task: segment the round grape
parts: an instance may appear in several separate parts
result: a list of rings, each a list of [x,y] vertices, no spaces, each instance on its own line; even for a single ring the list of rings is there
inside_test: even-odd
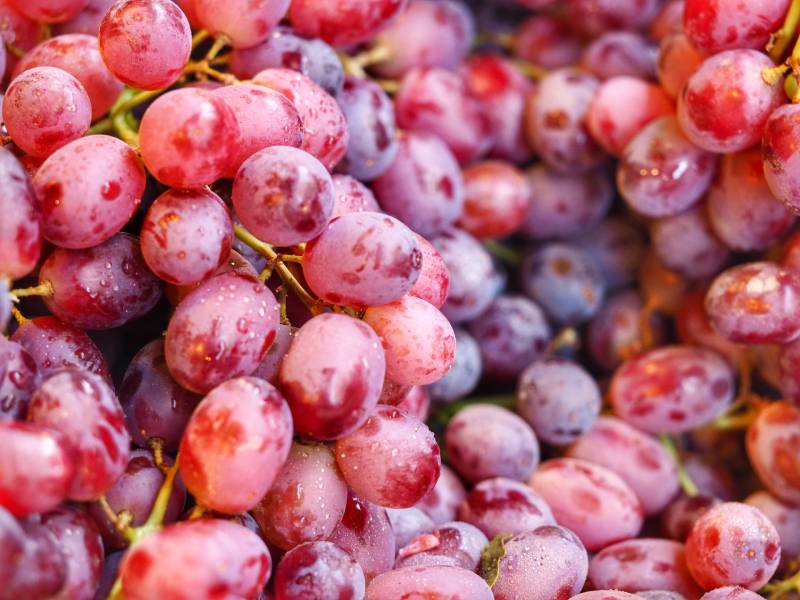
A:
[[[749,48],[762,49],[770,38],[770,33],[780,28],[790,3],[788,0],[760,0],[743,4],[730,0],[686,0],[683,20],[685,32],[692,44],[700,50],[711,53],[717,53],[727,49]]]
[[[456,351],[453,363],[447,374],[436,382],[429,384],[426,388],[435,402],[450,403],[466,396],[476,388],[481,377],[483,368],[480,348],[476,340],[466,330],[456,327],[454,331],[456,342]]]
[[[212,0],[192,0],[197,21],[215,37],[225,36],[234,48],[250,48],[266,40],[271,32],[283,18],[289,8],[290,0],[269,0],[265,2],[253,2],[249,0],[229,0],[221,4]]]
[[[793,504],[800,503],[800,456],[797,451],[800,446],[800,409],[787,402],[778,402],[770,405],[761,411],[756,419],[748,429],[746,439],[748,456],[752,466],[767,489],[780,499]]]
[[[275,572],[275,588],[276,600],[292,600],[302,598],[348,598],[354,600],[364,600],[365,580],[362,568],[345,552],[326,540],[299,545],[290,550],[281,560]]]
[[[17,420],[25,416],[29,400],[41,381],[36,362],[24,347],[20,344],[0,336],[0,422]]]
[[[367,187],[357,179],[349,175],[339,174],[332,175],[334,194],[334,206],[331,216],[331,220],[337,217],[353,212],[380,212],[380,208],[371,189]]]
[[[376,577],[367,588],[366,600],[395,600],[399,598],[457,598],[461,600],[493,600],[492,590],[482,578],[470,571],[458,567],[438,565],[437,566],[409,567],[397,569]]]
[[[441,525],[455,519],[457,509],[468,493],[455,473],[447,465],[442,465],[439,478],[434,487],[417,505],[422,510],[433,520],[436,525]]]
[[[584,49],[580,61],[583,67],[596,77],[602,80],[610,79],[614,77],[625,76],[637,77],[643,79],[654,79],[656,67],[657,50],[646,36],[634,31],[609,31],[597,37]]]
[[[511,164],[500,161],[484,161],[470,165],[463,170],[464,190],[464,208],[459,223],[462,228],[478,238],[503,238],[513,233],[523,222],[533,201],[532,192],[524,175]]]
[[[340,0],[334,5],[325,0],[293,0],[289,12],[289,18],[294,28],[299,34],[309,38],[320,38],[335,46],[348,46],[367,41],[381,30],[388,26],[393,18],[402,13],[408,3],[407,0]]]
[[[0,274],[14,279],[25,276],[32,271],[38,262],[41,252],[42,242],[39,207],[39,203],[23,166],[9,150],[0,147],[0,177],[4,183],[0,190],[0,211],[3,215],[0,225]]]

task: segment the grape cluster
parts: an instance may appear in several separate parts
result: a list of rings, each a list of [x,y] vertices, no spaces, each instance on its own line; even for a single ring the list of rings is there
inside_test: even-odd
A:
[[[0,600],[755,600],[800,598],[800,229],[800,0],[0,0]]]

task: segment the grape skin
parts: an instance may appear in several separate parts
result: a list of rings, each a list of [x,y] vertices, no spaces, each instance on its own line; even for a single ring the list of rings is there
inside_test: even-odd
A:
[[[481,557],[481,551],[489,542],[486,536],[476,527],[464,522],[457,521],[445,524],[434,530],[433,525],[420,535],[406,541],[407,545],[401,543],[398,536],[398,557],[394,568],[401,568],[409,566],[423,566],[446,565],[460,567],[474,572],[479,568]]]
[[[211,0],[192,0],[194,10],[198,23],[215,37],[226,35],[234,48],[250,48],[266,40],[271,32],[285,15],[289,7],[290,0],[271,0],[267,2],[254,3],[246,0],[229,0],[222,4]]]
[[[424,567],[407,567],[391,571],[375,578],[367,587],[366,600],[395,600],[401,597],[457,598],[461,600],[493,600],[493,593],[484,580],[474,573],[465,569],[449,566],[426,566]]]
[[[708,56],[704,53],[700,52],[693,47],[681,30],[665,38],[660,43],[657,67],[658,80],[664,92],[674,99],[678,97],[688,79],[699,67]]]
[[[0,422],[16,420],[25,416],[29,400],[41,381],[36,362],[22,345],[0,336]]]
[[[35,0],[29,1],[15,0],[11,0],[11,4],[21,13],[26,17],[33,20],[44,23],[57,23],[65,21],[74,17],[86,6],[88,0]]]
[[[716,54],[724,50],[739,48],[752,48],[759,49],[765,46],[772,32],[780,27],[789,5],[789,0],[761,0],[742,4],[729,0],[686,0],[684,12],[684,26],[686,33],[692,44],[700,50]]]
[[[449,403],[464,397],[474,390],[480,380],[482,372],[482,361],[480,349],[476,340],[464,329],[456,327],[454,331],[456,342],[456,349],[455,358],[449,371],[442,378],[426,387],[433,400],[438,403]]]
[[[797,450],[800,442],[800,409],[787,402],[778,402],[770,405],[763,410],[749,428],[746,437],[747,454],[752,466],[767,489],[780,499],[791,504],[800,503],[800,480],[797,476],[800,460]]]
[[[15,279],[27,275],[36,266],[41,252],[42,242],[39,212],[39,204],[24,168],[11,152],[4,148],[0,148],[0,175],[4,184],[0,189],[0,210],[4,216],[0,224],[0,274]]]
[[[789,142],[797,135],[797,120],[796,115],[800,109],[797,105],[787,104],[774,110],[764,126],[762,148],[762,154],[764,161],[764,171],[767,183],[775,196],[785,204],[788,208],[796,213],[800,210],[800,183],[797,179],[797,159],[800,155],[794,145]]]
[[[463,212],[459,220],[459,226],[478,238],[503,238],[509,236],[521,226],[529,210],[533,200],[530,187],[522,172],[508,162],[492,160],[470,164],[462,171],[465,198]]]
[[[276,600],[293,600],[297,598],[346,598],[352,600],[363,600],[365,591],[365,580],[362,568],[343,551],[330,542],[320,541],[298,545],[290,550],[281,560],[276,570],[275,577]]]
[[[581,42],[577,36],[573,34],[562,20],[547,14],[535,14],[524,19],[514,31],[515,42],[512,51],[514,56],[549,69],[556,69],[568,66],[579,62],[581,51]]]
[[[722,502],[720,499],[701,493],[694,496],[681,495],[664,509],[661,519],[662,530],[666,536],[677,541],[685,542],[695,522],[705,513]]]
[[[601,80],[605,80],[620,76],[630,76],[648,80],[654,78],[656,67],[657,50],[646,36],[634,31],[609,31],[595,38],[583,51],[580,62],[585,69]]]
[[[800,539],[795,533],[800,530],[800,509],[796,506],[785,503],[766,491],[759,491],[745,498],[744,503],[759,509],[767,517],[777,530],[781,544],[781,568],[785,567],[800,555]]]
[[[442,465],[439,478],[431,491],[415,505],[425,512],[433,520],[436,525],[441,525],[455,519],[457,509],[466,496],[467,492],[457,475],[446,465]]]
[[[335,46],[347,46],[367,41],[380,31],[388,26],[395,17],[403,12],[409,0],[341,0],[335,4],[331,4],[325,0],[293,0],[289,12],[289,18],[295,30],[301,35],[311,38],[320,38]]]
[[[757,600],[763,597],[755,592],[754,592],[739,586],[725,586],[710,591],[704,594],[700,600]]]
[[[410,295],[423,299],[438,309],[442,308],[448,295],[450,279],[448,268],[441,255],[429,241],[418,234],[415,234],[422,254],[422,263],[419,277],[409,291]]]
[[[380,212],[380,207],[371,189],[355,178],[349,175],[341,174],[334,174],[332,177],[334,192],[334,206],[331,215],[331,220],[337,217],[353,212]]]

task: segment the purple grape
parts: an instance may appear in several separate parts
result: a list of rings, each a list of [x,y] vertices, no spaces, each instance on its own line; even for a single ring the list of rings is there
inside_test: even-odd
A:
[[[24,418],[30,398],[40,383],[41,379],[36,362],[23,345],[0,336],[0,422],[9,421]]]
[[[458,567],[437,565],[438,566],[408,567],[394,570],[377,577],[368,585],[366,600],[396,600],[400,598],[452,598],[462,600],[493,600],[492,591],[484,580],[473,572]]]
[[[636,279],[637,272],[645,251],[645,241],[642,232],[630,221],[613,216],[606,219],[595,228],[583,236],[571,240],[576,244],[591,255],[600,271],[609,289],[613,289],[633,283]]]
[[[581,52],[581,40],[568,27],[564,20],[548,14],[534,14],[524,19],[514,31],[514,44],[511,50],[514,56],[547,69],[556,69],[569,66],[577,63]],[[520,0],[520,4],[525,4],[525,0]]]
[[[456,349],[455,358],[451,367],[447,374],[437,381],[427,386],[428,391],[435,402],[449,403],[469,395],[477,386],[482,374],[482,364],[481,351],[477,342],[465,329],[455,328]]]
[[[0,277],[0,334],[5,333],[12,314],[12,300],[10,294],[10,286],[11,282],[5,277]]]
[[[334,191],[334,207],[331,216],[331,220],[342,215],[353,212],[380,212],[380,207],[371,190],[358,180],[350,175],[336,174],[332,176]]]
[[[587,332],[586,343],[593,362],[606,371],[612,371],[623,363],[625,359],[641,351],[641,316],[644,304],[636,291],[623,291],[609,298],[589,324]],[[661,322],[651,319],[651,325],[656,339],[660,340],[662,336]]]
[[[719,499],[701,493],[694,496],[681,495],[664,509],[661,520],[662,528],[667,537],[681,542],[685,542],[695,522],[713,507],[721,503]]]
[[[420,567],[440,565],[446,565],[460,567],[474,572],[478,569],[481,559],[481,552],[489,542],[486,536],[475,526],[462,522],[452,522],[443,525],[430,533],[421,535],[409,544],[399,549],[395,568],[414,566]]]
[[[800,538],[797,534],[800,529],[800,509],[795,505],[786,504],[767,491],[759,491],[747,497],[743,502],[758,509],[768,518],[778,532],[781,545],[782,566],[789,565],[791,561],[800,556]]]
[[[566,5],[568,17],[578,30],[589,36],[595,36],[610,30],[617,30],[637,29],[648,24],[655,16],[659,8],[659,1],[652,0],[567,0]]]
[[[387,508],[387,513],[393,530],[395,534],[396,544],[399,549],[404,547],[418,537],[434,530],[436,526],[431,518],[423,511],[419,508],[415,507],[409,507],[407,508]]]
[[[125,553],[122,551],[118,551],[106,555],[103,566],[97,589],[95,593],[94,600],[107,600],[110,594],[112,588],[118,576],[119,566]]]
[[[67,34],[87,34],[95,37],[98,34],[101,21],[110,7],[117,0],[88,0],[84,7],[79,13],[69,20],[58,24],[53,29],[54,33],[60,36]]]
[[[684,468],[697,487],[700,493],[724,500],[733,500],[738,496],[736,483],[724,463],[719,459],[706,454],[686,453],[683,457]],[[695,437],[700,441],[700,432],[695,432]],[[719,440],[710,442],[715,446]]]
[[[317,541],[298,545],[285,554],[278,565],[275,574],[275,588],[276,600],[292,600],[304,598],[332,598],[363,600],[365,591],[365,580],[362,567],[345,552],[329,541]]]
[[[592,74],[602,80],[623,76],[637,77],[643,79],[653,79],[656,71],[657,50],[646,36],[632,31],[609,31],[595,38],[584,50],[581,57],[581,64]]]
[[[747,454],[753,468],[767,489],[780,499],[791,504],[800,503],[800,478],[797,473],[800,466],[800,456],[797,451],[800,440],[800,408],[786,401],[771,404],[762,410],[747,431],[746,442]]]
[[[439,478],[434,487],[417,505],[423,511],[433,520],[436,525],[441,525],[455,519],[457,509],[465,498],[467,493],[463,485],[455,473],[447,465],[442,465]]]

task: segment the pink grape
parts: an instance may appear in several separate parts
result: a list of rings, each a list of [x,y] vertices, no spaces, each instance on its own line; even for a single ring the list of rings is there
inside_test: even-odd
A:
[[[667,537],[684,543],[695,522],[710,509],[722,502],[721,500],[701,493],[694,496],[679,495],[674,501],[669,504],[662,514],[661,521],[663,533]]]
[[[169,0],[119,0],[108,9],[100,27],[98,37],[103,60],[115,76],[127,85],[144,90],[153,90],[170,86],[180,77],[189,58],[191,50],[191,28],[185,15],[177,5]]]
[[[725,500],[735,499],[737,495],[735,482],[723,463],[718,459],[706,455],[687,453],[683,458],[684,468],[695,483],[701,493]]]
[[[286,461],[270,489],[253,509],[253,514],[268,541],[285,551],[305,542],[317,542],[328,538],[342,518],[348,498],[347,486],[337,466],[333,450],[322,444],[310,444],[295,441],[291,447]]]
[[[407,130],[432,133],[442,139],[459,162],[468,163],[486,153],[492,142],[491,125],[479,99],[471,92],[464,77],[443,68],[413,68],[404,75],[394,99],[397,125]]]
[[[729,585],[738,585],[753,590],[761,588],[774,574],[779,564],[781,551],[778,533],[765,515],[756,508],[737,502],[727,502],[713,508],[700,517],[694,525],[686,543],[686,557],[689,571],[701,587],[706,590]]]
[[[503,542],[504,555],[499,558],[497,565],[497,578],[492,586],[492,590],[495,600],[511,600],[523,594],[532,600],[549,600],[553,598],[564,598],[578,594],[583,587],[586,580],[588,565],[587,553],[581,542],[574,533],[563,527],[549,525],[516,534]]]
[[[477,238],[503,238],[515,232],[523,222],[533,202],[532,192],[523,173],[509,163],[501,161],[482,161],[468,166],[462,172],[464,183],[464,209],[458,224]]]
[[[365,422],[377,403],[385,373],[385,357],[379,338],[369,326],[350,317],[338,314],[322,314],[311,319],[299,329],[283,361],[280,373],[280,386],[292,410],[295,431],[301,436],[324,440],[337,439],[355,430]],[[340,350],[332,354],[329,349],[333,343]]]
[[[744,150],[760,141],[766,122],[772,112],[784,103],[785,96],[781,84],[769,85],[762,78],[762,70],[775,66],[768,56],[755,50],[743,49],[724,51],[705,60],[695,73],[690,76],[678,100],[678,119],[685,134],[696,145],[710,152],[726,153]]]
[[[783,502],[767,491],[758,491],[745,498],[745,503],[758,509],[767,517],[777,530],[781,544],[781,566],[787,565],[800,554],[800,539],[796,533],[800,528],[800,508]]]
[[[663,3],[661,8],[651,23],[648,29],[649,34],[655,41],[661,41],[670,34],[683,32],[684,0],[668,0]]]
[[[404,296],[397,301],[381,306],[372,306],[364,313],[364,321],[376,331],[384,348],[386,359],[386,376],[399,383],[414,385],[420,385],[432,383],[442,377],[449,371],[455,357],[455,337],[451,324],[438,309],[421,299],[411,296]]]
[[[302,598],[349,598],[353,600],[363,600],[365,591],[365,580],[363,571],[359,564],[335,545],[326,541],[317,541],[299,545],[291,549],[281,560],[275,572],[275,580],[276,600],[292,600]]]
[[[25,423],[0,422],[0,498],[0,506],[17,516],[46,512],[55,508],[65,500],[75,473],[75,464],[72,458],[71,449],[56,432]]]
[[[228,172],[239,153],[241,136],[239,125],[233,112],[225,101],[212,92],[194,88],[185,88],[168,92],[155,100],[145,111],[140,127],[140,150],[142,158],[150,173],[161,182],[172,187],[183,188],[196,187],[212,183]]]
[[[420,566],[449,565],[463,568],[475,572],[479,566],[481,558],[481,551],[489,542],[486,536],[475,526],[462,522],[452,522],[443,525],[439,528],[423,534],[414,539],[399,549],[395,568],[401,568],[409,566]]]
[[[42,232],[45,238],[63,248],[79,249],[92,247],[107,241],[122,229],[139,206],[146,182],[144,170],[134,151],[121,140],[105,135],[90,135],[67,144],[50,156],[38,169],[33,179],[33,184],[40,202],[42,213]]]
[[[787,402],[772,403],[759,413],[758,417],[748,429],[746,439],[747,454],[755,471],[768,490],[783,501],[793,504],[800,502],[800,478],[797,473],[800,462],[797,451],[800,440],[800,409]]]
[[[267,581],[271,568],[271,559],[268,549],[256,534],[235,523],[218,519],[199,519],[170,525],[143,539],[127,552],[120,565],[120,577],[125,598],[132,600],[143,600],[161,597],[184,598],[192,597],[198,600],[211,600],[222,593],[232,597],[248,598],[257,596]]]
[[[741,587],[739,586],[727,586],[723,587],[717,588],[706,593],[701,597],[701,600],[757,600],[762,597],[757,593]]]
[[[292,70],[281,68],[267,68],[253,77],[253,83],[278,91],[294,104],[303,126],[303,141],[300,148],[317,158],[326,168],[331,169],[339,163],[346,153],[349,141],[349,133],[345,116],[334,98],[307,76]]]
[[[39,24],[35,20],[22,14],[18,9],[15,2],[11,0],[3,0],[0,4],[0,35],[5,43],[25,51],[29,50],[41,41],[41,29]]]
[[[42,42],[22,57],[15,67],[14,72],[18,74],[35,67],[55,67],[61,69],[75,77],[83,87],[90,100],[93,121],[102,116],[109,110],[116,100],[123,87],[123,83],[116,79],[103,62],[97,38],[93,35],[77,34],[63,34]]]
[[[405,396],[396,406],[396,408],[424,423],[430,415],[430,409],[431,403],[430,396],[427,390],[424,386],[417,385],[412,387]]]
[[[362,498],[384,507],[403,508],[412,506],[431,490],[439,476],[441,462],[438,447],[433,434],[422,422],[394,407],[381,405],[377,407],[361,427],[348,435],[338,439],[335,448],[337,463],[347,483]]]
[[[321,234],[307,245],[303,259],[303,272],[310,288],[322,299],[331,303],[359,307],[381,305],[396,301],[409,291],[417,280],[421,269],[422,257],[419,244],[412,231],[395,218],[374,212],[362,212],[343,215],[330,223]]]
[[[37,366],[34,360],[24,347],[18,343],[0,336],[0,422],[9,421],[24,418],[29,400],[41,381]]]
[[[39,207],[39,203],[24,168],[11,152],[0,147],[0,176],[4,184],[0,190],[0,209],[4,216],[0,224],[0,274],[14,279],[25,276],[32,271],[38,262],[41,252],[42,242]]]
[[[610,30],[621,29],[634,29],[639,28],[649,23],[658,11],[659,3],[655,0],[627,0],[623,1],[615,0],[568,0],[566,4],[568,17],[575,27],[587,35],[597,35]]]
[[[245,227],[261,240],[280,246],[289,246],[311,240],[321,234],[325,230],[334,206],[334,193],[332,180],[326,169],[314,156],[297,148],[286,146],[273,146],[259,151],[248,158],[241,166],[234,181],[232,199],[237,216]]]
[[[202,505],[223,513],[234,514],[252,509],[271,487],[288,455],[292,433],[291,413],[285,399],[271,384],[252,376],[228,380],[210,391],[196,408],[188,422],[180,444],[180,472],[187,488]],[[254,473],[249,465],[258,464],[258,470]]]
[[[707,57],[705,53],[700,52],[694,48],[688,38],[680,31],[665,38],[661,41],[657,65],[657,76],[663,90],[669,97],[674,99],[678,97],[690,76],[697,70]]]
[[[398,151],[393,162],[373,183],[373,189],[382,209],[399,219],[415,231],[424,236],[435,235],[454,223],[462,214],[464,203],[464,183],[457,161],[449,149],[439,137],[426,132],[403,132],[398,137]],[[417,177],[418,172],[423,176]]]
[[[556,69],[569,66],[578,62],[581,54],[581,43],[579,38],[568,28],[563,20],[548,14],[535,14],[523,20],[514,31],[514,44],[512,50],[514,56],[540,66],[546,69]]]
[[[588,326],[586,342],[592,361],[604,371],[612,371],[633,353],[641,352],[641,329],[640,316],[644,307],[642,300],[637,292],[631,290],[621,292],[609,298]],[[655,337],[660,342],[663,337],[663,329],[659,320],[651,319],[650,323]]]
[[[6,91],[3,101],[3,121],[8,132],[15,144],[32,156],[45,157],[72,141],[84,135],[91,124],[91,101],[79,80],[64,70],[46,65],[26,70],[14,78]]]
[[[65,369],[49,377],[36,391],[31,399],[28,411],[28,420],[36,425],[52,429],[63,435],[64,444],[75,460],[76,471],[68,491],[68,498],[75,500],[91,500],[106,492],[124,471],[128,461],[130,440],[124,424],[124,414],[117,398],[110,386],[99,377],[86,371]]]
[[[469,395],[478,384],[482,373],[482,361],[480,348],[477,342],[466,330],[456,327],[454,331],[456,340],[456,352],[453,364],[447,374],[443,378],[425,387],[436,403],[450,403]]]
[[[686,0],[684,11],[684,30],[694,46],[705,52],[716,53],[729,49],[748,48],[760,49],[765,46],[772,32],[780,28],[790,3],[789,0],[759,0],[742,4],[729,0]]]
[[[197,19],[200,25],[216,37],[223,35],[227,37],[234,48],[250,48],[266,40],[269,35],[286,13],[289,6],[290,0],[269,0],[265,2],[254,3],[247,0],[230,0],[221,5],[213,0],[193,0],[193,8]]]
[[[721,334],[733,342],[753,344],[758,343],[787,343],[800,335],[800,303],[796,300],[800,292],[800,277],[772,262],[754,262],[739,265],[722,272],[712,283],[706,295],[705,307],[713,325]]]
[[[398,553],[402,553],[402,549],[409,544],[413,544],[413,540],[419,536],[424,535],[436,529],[436,526],[430,517],[420,509],[415,507],[407,508],[387,508],[387,513],[393,530],[395,534]]]
[[[441,309],[445,302],[448,295],[450,278],[448,269],[441,255],[431,243],[420,235],[416,233],[422,255],[422,264],[419,277],[410,290],[409,294],[425,300],[437,308]]]
[[[609,31],[596,38],[584,49],[580,61],[584,68],[599,79],[604,80],[620,76],[628,76],[651,80],[655,74],[656,66],[657,50],[645,35],[632,31]]]
[[[353,491],[349,489],[346,507],[342,519],[328,540],[346,552],[362,567],[365,577],[368,582],[380,574],[391,570],[394,561],[396,546],[395,536],[385,509],[360,498]]]
[[[620,193],[630,207],[647,217],[662,217],[680,213],[694,204],[705,194],[713,179],[716,163],[714,155],[696,146],[684,135],[675,117],[664,117],[651,123],[634,136],[622,153],[617,170],[617,182]]]
[[[408,567],[397,569],[376,577],[368,586],[365,600],[395,600],[399,598],[456,598],[460,600],[490,600],[494,598],[492,591],[483,579],[471,571],[454,566],[436,565],[438,566]]]
[[[773,194],[791,210],[796,213],[800,211],[800,183],[797,179],[796,168],[800,154],[797,149],[790,141],[797,132],[798,124],[797,113],[800,108],[791,103],[778,108],[772,113],[767,121],[763,132],[762,153],[764,161],[764,173],[768,184]]]
[[[67,21],[57,24],[53,31],[58,35],[75,34],[85,34],[93,36],[97,35],[103,18],[108,10],[117,0],[88,0],[83,9],[76,15]]]
[[[446,454],[451,465],[461,475],[470,482],[476,483],[492,477],[504,477],[521,481],[529,478],[538,465],[540,455],[539,444],[533,431],[527,423],[513,412],[497,406],[486,404],[475,404],[462,410],[448,423],[445,435]]]
[[[441,525],[455,519],[457,509],[468,493],[456,474],[447,465],[442,465],[439,478],[434,487],[417,505],[423,511],[433,520],[436,525]]]
[[[275,90],[266,89],[262,86],[244,83],[239,85],[224,86],[214,90],[214,95],[222,99],[232,110],[240,127],[241,135],[241,143],[237,157],[231,163],[227,176],[234,177],[242,164],[255,153],[270,146],[283,146],[300,147],[304,137],[302,123],[297,110],[290,100]]]
[[[581,593],[570,598],[570,600],[642,600],[645,598],[637,594],[633,594],[626,592],[615,590],[595,590]]]
[[[606,468],[581,459],[559,458],[545,461],[533,475],[529,483],[551,508],[557,522],[573,531],[580,539],[588,551],[595,552],[613,543],[636,537],[641,529],[643,516],[641,504],[632,490],[618,475]]]
[[[232,246],[234,246],[227,258],[214,274],[217,275],[231,271],[238,274],[255,278],[259,273],[253,264],[258,264],[259,268],[263,268],[266,264],[266,258],[238,240],[238,238],[234,238]],[[193,285],[179,286],[168,284],[165,287],[165,294],[172,306],[176,306],[192,291],[201,285],[202,281]],[[247,258],[242,254],[237,250],[243,251]],[[260,262],[262,258],[264,262]]]
[[[108,329],[117,327],[149,312],[159,300],[162,290],[159,280],[149,271],[141,255],[137,240],[126,234],[119,234],[98,246],[81,250],[56,249],[44,262],[39,273],[40,282],[49,282],[53,289],[53,295],[43,299],[47,307],[58,318],[76,327],[88,329]]]
[[[295,30],[301,35],[311,38],[320,38],[335,46],[347,46],[367,41],[378,32],[388,26],[393,18],[402,13],[408,3],[407,0],[341,0],[335,5],[329,3],[325,0],[293,0],[289,12],[289,18]]]
[[[339,174],[334,174],[332,178],[334,193],[334,206],[331,215],[331,220],[335,218],[351,212],[380,212],[380,208],[371,189],[367,187],[357,179],[349,175]]]
[[[70,19],[77,15],[86,5],[88,0],[35,0],[31,1],[11,0],[11,4],[25,16],[30,19],[44,23],[59,23]]]
[[[554,525],[555,521],[550,507],[534,490],[522,483],[503,477],[496,477],[480,481],[466,497],[458,509],[458,519],[477,527],[490,539],[505,532],[514,534],[536,529],[541,526]]]

